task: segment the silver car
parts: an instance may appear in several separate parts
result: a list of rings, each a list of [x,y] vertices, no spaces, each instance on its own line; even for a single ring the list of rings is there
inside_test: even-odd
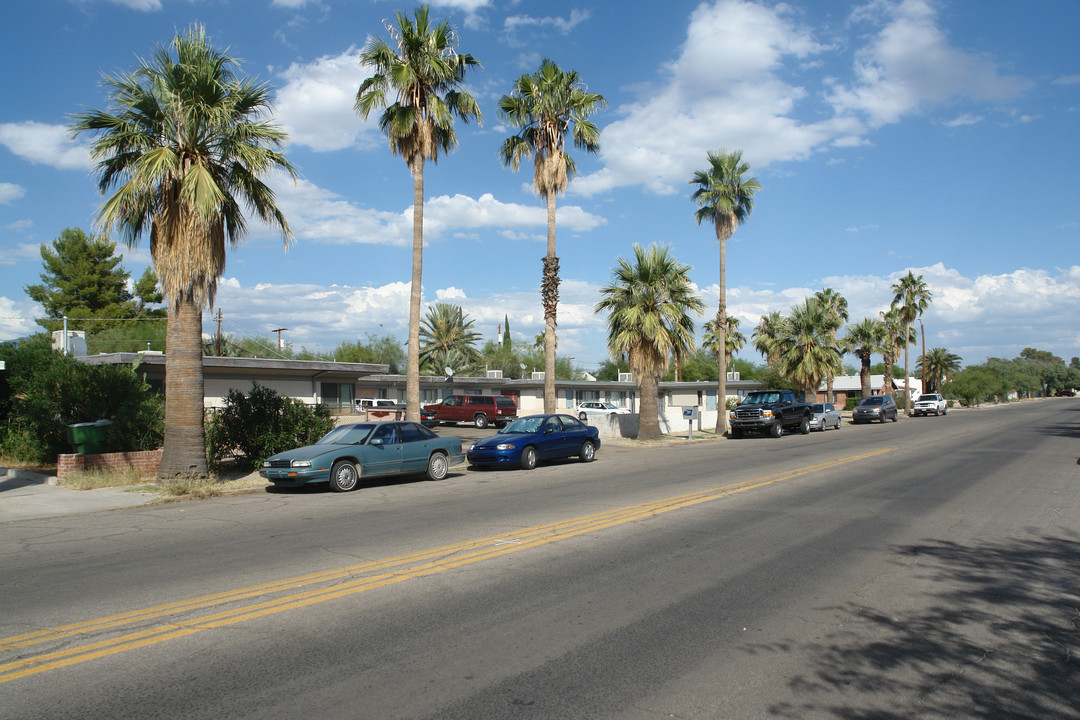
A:
[[[809,423],[811,430],[823,430],[830,428],[840,429],[841,420],[840,411],[830,403],[816,403],[812,405],[812,416]]]

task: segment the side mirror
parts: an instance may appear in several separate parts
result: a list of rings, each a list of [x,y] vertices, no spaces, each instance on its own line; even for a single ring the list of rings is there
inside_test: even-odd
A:
[[[371,445],[375,446],[379,446],[383,444],[384,442],[383,438],[373,438],[370,443]]]

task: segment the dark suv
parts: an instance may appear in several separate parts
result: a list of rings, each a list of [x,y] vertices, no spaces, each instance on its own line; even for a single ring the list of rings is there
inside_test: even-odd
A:
[[[892,396],[885,395],[863,398],[853,410],[851,422],[856,423],[879,421],[883,423],[890,419],[895,423],[898,419],[898,409]]]
[[[516,419],[517,407],[515,400],[509,396],[479,395],[449,395],[438,404],[424,406],[424,409],[433,411],[437,420],[441,423],[471,422],[478,428],[483,428],[490,424],[501,427]]]

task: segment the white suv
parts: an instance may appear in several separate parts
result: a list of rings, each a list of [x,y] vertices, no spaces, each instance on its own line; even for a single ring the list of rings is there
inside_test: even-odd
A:
[[[581,421],[586,421],[589,414],[601,414],[605,415],[630,414],[629,410],[625,408],[620,408],[609,402],[581,402],[576,409],[577,415]]]
[[[912,416],[926,415],[933,413],[935,416],[947,414],[948,404],[944,397],[937,393],[924,393],[919,396],[912,407]]]

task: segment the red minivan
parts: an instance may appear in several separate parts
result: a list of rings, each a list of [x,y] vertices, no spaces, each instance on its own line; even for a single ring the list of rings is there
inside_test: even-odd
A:
[[[517,407],[515,400],[509,396],[479,395],[449,395],[438,404],[424,406],[423,408],[434,412],[439,423],[471,422],[478,428],[483,428],[490,424],[501,427],[516,419]]]

